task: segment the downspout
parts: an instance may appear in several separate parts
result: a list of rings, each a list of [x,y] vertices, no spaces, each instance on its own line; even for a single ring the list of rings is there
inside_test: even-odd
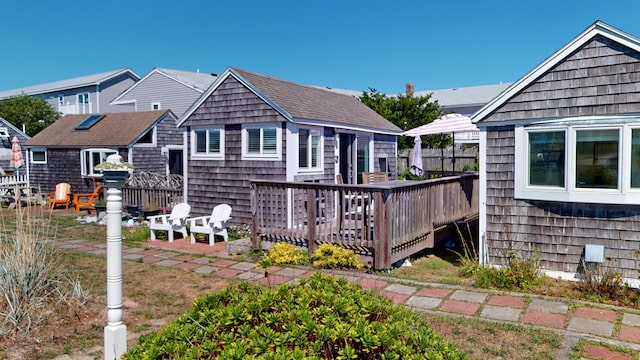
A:
[[[191,128],[187,126],[183,132],[183,202],[188,203],[188,159],[188,134]]]
[[[486,227],[486,218],[487,220],[486,211],[486,172],[487,170],[486,157],[487,135],[486,128],[481,128],[479,135],[479,161],[480,159],[479,167],[480,171],[479,172],[479,262],[481,266],[487,266]]]

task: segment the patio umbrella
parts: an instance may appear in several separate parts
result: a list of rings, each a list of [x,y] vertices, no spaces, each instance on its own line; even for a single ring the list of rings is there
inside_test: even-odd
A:
[[[410,167],[410,172],[414,175],[418,176],[422,176],[423,172],[422,150],[421,143],[421,139],[419,135],[414,138],[414,146],[412,152]]]
[[[409,136],[416,136],[441,134],[441,136],[445,133],[451,133],[453,134],[458,133],[479,131],[476,125],[472,123],[471,118],[465,115],[454,113],[444,115],[430,123],[416,128],[405,131],[402,135]],[[455,148],[454,148],[452,161],[455,173]],[[442,156],[443,161],[444,163],[444,156]],[[444,171],[444,165],[443,167],[443,173]],[[453,145],[455,146],[455,141]]]
[[[11,141],[12,145],[12,152],[10,160],[10,166],[16,169],[16,175],[18,174],[17,169],[23,166],[24,166],[25,163],[20,144],[18,139],[14,136]]]

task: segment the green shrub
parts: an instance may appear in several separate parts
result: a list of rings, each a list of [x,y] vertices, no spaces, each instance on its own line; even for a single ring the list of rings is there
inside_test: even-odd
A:
[[[221,291],[195,300],[192,310],[173,321],[162,330],[140,337],[138,345],[129,350],[122,358],[131,360],[144,359],[353,359],[467,359],[466,355],[431,330],[428,323],[417,314],[403,307],[394,305],[387,299],[351,284],[345,278],[337,278],[317,273],[296,285],[284,284],[272,289],[243,282],[236,287],[228,287]]]
[[[279,242],[274,245],[268,252],[265,256],[266,259],[269,260],[270,264],[290,264],[294,265],[309,264],[309,258],[306,253],[302,250],[288,243],[283,242]]]
[[[598,264],[588,264],[583,260],[581,261],[583,272],[583,276],[579,288],[588,295],[609,300],[618,299],[626,292],[624,281],[620,272],[614,271],[607,267],[601,266]]]
[[[336,245],[326,244],[322,244],[315,251],[311,258],[314,266],[322,268],[336,269],[341,268],[354,268],[359,269],[364,266],[358,259],[353,251]]]
[[[533,256],[526,259],[518,259],[514,253],[511,253],[508,266],[500,269],[492,268],[480,267],[477,272],[476,286],[483,288],[494,288],[510,290],[516,290],[514,289],[524,290],[531,286],[537,285],[541,279],[539,268],[539,258],[537,250]]]
[[[141,225],[129,228],[124,228],[124,234],[123,243],[134,243],[145,242],[150,239],[150,227],[146,224],[141,224]]]

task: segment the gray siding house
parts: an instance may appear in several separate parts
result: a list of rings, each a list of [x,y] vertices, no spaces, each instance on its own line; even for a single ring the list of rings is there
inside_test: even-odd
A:
[[[208,214],[216,204],[227,203],[233,207],[232,220],[236,223],[251,223],[249,179],[265,179],[287,181],[309,181],[335,183],[337,174],[341,174],[345,183],[357,183],[363,172],[388,171],[395,179],[397,151],[396,137],[403,131],[353,97],[290,82],[234,68],[228,68],[179,120],[179,127],[185,132],[187,159],[185,179],[187,198],[194,214]]]
[[[490,265],[505,265],[511,252],[520,258],[532,257],[538,250],[542,266],[551,275],[572,278],[580,275],[583,261],[600,265],[621,273],[632,286],[638,286],[640,253],[640,40],[602,22],[595,22],[578,36],[516,82],[476,113],[472,119],[480,127],[481,173],[480,213],[481,261]]]
[[[134,172],[144,171],[159,173],[182,173],[182,156],[178,157],[179,164],[171,164],[167,151],[168,147],[180,148],[183,141],[181,132],[176,128],[177,117],[169,110],[114,113],[99,115],[65,115],[26,142],[25,146],[28,150],[32,159],[29,163],[31,184],[40,185],[43,191],[53,191],[57,183],[66,182],[72,184],[72,192],[92,192],[96,182],[101,182],[101,174],[94,170],[95,166],[104,161],[109,154],[118,153],[128,162],[134,166]],[[171,171],[171,167],[178,168]]]
[[[7,120],[0,117],[0,167],[6,174],[16,170],[9,166],[12,152],[12,142],[13,137],[16,137],[21,145],[23,153],[23,158],[27,161],[27,155],[23,146],[26,141],[30,139],[29,136],[17,128]],[[21,175],[24,175],[22,171]]]
[[[170,109],[179,117],[209,88],[216,78],[215,74],[211,74],[196,72],[191,72],[162,68],[154,68],[138,82],[111,101],[110,105],[118,105],[132,111],[142,111],[151,110]]]
[[[0,99],[24,95],[44,98],[51,106],[55,110],[63,115],[70,114],[79,114],[102,113],[125,111],[130,111],[134,109],[110,104],[113,99],[135,83],[141,78],[130,69],[119,69],[111,71],[89,75],[10,90],[0,91]]]

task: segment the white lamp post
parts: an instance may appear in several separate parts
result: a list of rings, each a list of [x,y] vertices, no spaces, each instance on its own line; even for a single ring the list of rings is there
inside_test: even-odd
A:
[[[118,359],[127,351],[126,336],[126,327],[123,322],[123,295],[122,286],[123,282],[122,269],[122,185],[127,178],[132,167],[128,163],[124,163],[120,155],[114,154],[107,157],[106,161],[96,166],[96,170],[102,171],[104,183],[107,189],[106,209],[107,217],[107,313],[108,323],[104,330],[104,359]]]

